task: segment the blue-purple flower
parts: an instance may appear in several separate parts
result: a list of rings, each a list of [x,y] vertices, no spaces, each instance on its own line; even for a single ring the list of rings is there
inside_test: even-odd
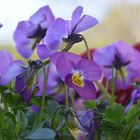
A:
[[[83,40],[83,39],[82,35],[78,34],[78,33],[90,28],[96,25],[98,22],[94,17],[87,15],[83,15],[82,17],[83,7],[79,6],[74,10],[74,11],[72,15],[72,19],[70,21],[62,19],[63,18],[57,18],[53,24],[52,24],[48,30],[48,31],[44,39],[44,44],[38,45],[37,50],[38,48],[38,54],[41,59],[44,59],[56,52],[60,51],[58,50],[62,50],[66,51],[69,50],[72,46],[74,44],[79,42]]]
[[[87,99],[95,99],[96,97],[96,90],[94,85],[93,82],[94,81],[101,79],[101,75],[102,75],[100,67],[95,62],[91,60],[83,59],[79,56],[75,54],[66,52],[61,52],[53,55],[51,59],[56,65],[56,68],[58,73],[62,80],[64,80],[67,86],[74,89],[82,98]]]
[[[0,51],[0,59],[4,61],[0,61],[0,84],[5,86],[6,85],[14,79],[15,79],[15,92],[20,94],[25,101],[27,102],[31,99],[32,93],[34,89],[34,79],[37,72],[41,66],[42,62],[39,60],[33,61],[29,61],[29,66],[24,66],[22,62],[23,61],[16,60],[18,61],[14,61],[11,54],[9,52],[5,51]]]
[[[29,102],[33,94],[33,92],[36,92],[36,88],[35,86],[37,83],[38,82],[34,80],[38,70],[41,68],[42,62],[39,60],[35,60],[37,61],[29,61],[29,66],[22,66],[22,70],[23,69],[25,70],[20,74],[16,76],[15,87],[15,92],[20,94],[23,99],[27,102]]]
[[[111,45],[107,46],[103,48],[98,49],[93,53],[93,57],[94,61],[98,63],[102,68],[103,73],[106,78],[110,80],[112,79],[112,68],[114,69],[115,73],[115,86],[120,89],[124,89],[130,86],[134,80],[135,78],[140,76],[140,71],[139,73],[140,67],[140,62],[139,64],[140,57],[140,53],[124,42],[123,41],[120,41],[116,42]]]
[[[43,7],[42,7],[29,18],[29,20],[22,21],[18,23],[17,27],[14,33],[14,40],[16,44],[17,51],[25,58],[29,58],[32,54],[34,49],[35,49],[37,43],[38,43],[43,39],[46,34],[46,32],[49,27],[55,19],[53,14],[49,6],[45,6]]]
[[[140,88],[138,88],[134,90],[131,94],[131,99],[130,103],[126,106],[125,111],[127,113],[129,109],[133,106],[134,103],[135,105],[140,98]]]

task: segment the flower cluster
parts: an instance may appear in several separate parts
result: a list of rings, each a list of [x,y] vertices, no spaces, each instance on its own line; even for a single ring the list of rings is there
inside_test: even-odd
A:
[[[42,7],[27,20],[21,21],[18,24],[13,36],[18,53],[25,58],[25,61],[19,60],[14,60],[13,56],[7,51],[0,51],[0,98],[1,102],[0,107],[0,139],[7,140],[13,135],[13,140],[20,139],[47,139],[57,140],[74,139],[78,140],[109,139],[123,139],[128,140],[140,138],[139,131],[140,100],[140,52],[137,47],[133,47],[123,41],[118,41],[102,48],[89,50],[86,40],[81,33],[82,32],[98,24],[97,19],[89,15],[82,15],[83,11],[83,7],[79,6],[73,11],[72,16],[70,20],[66,20],[59,17],[55,17],[49,6]],[[83,41],[87,50],[83,55],[78,55],[69,51],[75,44],[80,42]],[[34,52],[36,50],[39,59],[33,60],[30,58]]]

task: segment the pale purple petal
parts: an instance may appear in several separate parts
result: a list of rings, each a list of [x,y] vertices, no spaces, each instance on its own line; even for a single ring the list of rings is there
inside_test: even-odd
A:
[[[69,30],[69,34],[71,34],[71,33],[79,21],[81,16],[83,12],[83,7],[79,6],[73,11],[71,22],[70,20]]]
[[[67,85],[71,88],[75,89],[81,98],[82,97],[84,99],[90,99],[88,100],[93,99],[97,98],[96,97],[96,91],[95,87],[93,83],[87,80],[84,80],[84,86],[83,87],[79,87],[75,85],[72,81],[72,74],[68,74],[65,78],[65,81]]]
[[[31,48],[34,42],[34,41],[35,40],[28,38],[29,31],[30,33],[35,31],[35,27],[33,30],[33,26],[31,22],[26,21],[22,21],[20,22],[19,23],[14,33],[14,40],[16,44],[17,51],[25,58],[29,58],[32,54],[33,52]]]
[[[75,68],[75,65],[73,61],[66,59],[68,58],[64,56],[66,55],[61,54],[58,59],[56,63],[56,68],[58,73],[62,80],[64,80],[66,75],[73,72]]]
[[[61,55],[65,56],[66,59],[71,61],[75,63],[75,65],[78,63],[81,58],[80,56],[70,52],[57,52],[59,53],[55,53],[55,54],[51,56],[51,63],[52,61],[55,65],[58,59]]]
[[[114,58],[116,50],[117,49],[113,46],[115,45],[109,45],[109,46],[102,48],[96,49],[93,53],[93,60],[98,64],[102,66],[112,66],[112,65]]]
[[[96,25],[97,23],[98,25],[98,23],[97,19],[93,17],[88,15],[86,15],[82,16],[82,17],[79,22],[78,22],[76,27],[73,33],[78,33],[88,29]]]
[[[85,111],[78,111],[76,112],[76,116],[79,122],[81,127],[80,128],[84,131],[90,132],[88,131],[90,131],[93,124],[93,120],[95,117],[95,115],[92,110],[89,110]]]
[[[133,46],[131,46],[126,43],[122,41],[119,41],[113,44],[116,46],[117,52],[115,53],[119,53],[117,55],[119,56],[123,64],[124,63],[125,63],[129,61],[133,61],[134,60],[136,56],[135,57],[135,52],[134,48],[131,47]]]
[[[31,16],[29,20],[34,24],[36,25],[40,25],[41,27],[46,29],[47,28],[50,26],[55,19],[55,18],[49,6],[45,6],[43,7],[42,7],[36,12]]]
[[[140,88],[136,89],[131,93],[131,99],[130,103],[126,106],[125,110],[126,114],[128,111],[132,106],[132,105],[137,103],[137,102],[140,98]]]
[[[102,75],[101,69],[100,69],[99,65],[92,60],[82,59],[78,62],[78,63],[76,67],[76,68],[78,71],[82,71],[83,73],[84,79],[86,79],[93,82],[93,81],[98,80],[100,80]]]
[[[56,52],[51,50],[44,44],[38,44],[37,46],[37,50],[38,56],[39,56],[41,60],[45,59],[49,57]]]
[[[66,21],[60,18],[59,18],[57,19],[56,19],[54,23],[50,26],[44,39],[44,42],[49,49],[52,50],[58,50],[60,47],[62,40],[62,38],[66,38],[68,37],[68,33],[67,28],[68,21]]]
[[[20,74],[24,72],[24,68],[22,66],[22,62],[20,61],[16,61],[12,62],[7,70],[3,76],[1,77],[0,82],[1,85],[6,85],[7,84],[14,78]]]
[[[20,94],[24,101],[26,101],[28,103],[30,100],[32,96],[32,89],[30,89],[30,88],[26,86],[26,87],[22,92],[21,90]]]
[[[0,77],[6,72],[9,66],[13,60],[12,55],[7,51],[0,51]]]

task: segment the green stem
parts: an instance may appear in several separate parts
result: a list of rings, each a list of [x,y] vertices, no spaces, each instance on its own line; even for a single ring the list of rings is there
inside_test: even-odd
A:
[[[4,108],[4,111],[7,112],[9,112],[8,106],[3,94],[2,93],[1,98]]]
[[[65,97],[66,106],[69,107],[69,102],[68,89],[66,83],[65,86],[66,98]]]
[[[101,91],[105,96],[106,97],[109,99],[111,98],[110,94],[108,93],[106,89],[102,84],[97,81],[95,81],[96,84]]]
[[[115,99],[115,80],[116,74],[115,73],[115,69],[116,68],[112,67],[112,75],[111,88],[111,102],[110,100],[111,105],[114,103]]]
[[[89,61],[91,58],[90,51],[86,40],[83,35],[83,40],[85,44],[86,49]]]
[[[44,68],[44,92],[42,98],[40,109],[38,121],[40,123],[42,119],[42,115],[45,103],[46,94],[47,86],[47,82],[48,80],[45,67]],[[49,72],[49,69],[48,70]]]

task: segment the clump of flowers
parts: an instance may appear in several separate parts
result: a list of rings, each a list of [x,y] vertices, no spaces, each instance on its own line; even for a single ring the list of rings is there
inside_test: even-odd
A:
[[[133,47],[122,41],[117,41],[112,44],[99,49],[95,49],[89,50],[86,38],[80,33],[99,24],[97,19],[89,15],[82,15],[83,11],[83,7],[79,6],[73,11],[72,16],[70,20],[66,20],[59,17],[55,17],[49,6],[42,7],[27,20],[20,21],[17,26],[13,35],[13,37],[17,51],[21,56],[25,58],[25,61],[19,60],[14,60],[13,56],[7,51],[0,50],[0,134],[0,140],[65,140],[67,139],[74,140],[135,140],[140,139],[140,123],[139,119],[140,115],[140,62],[140,53],[138,48]],[[80,42],[83,41],[86,51],[81,56],[68,51],[76,44]],[[39,59],[30,59],[36,48]],[[0,28],[4,25],[0,24]]]

